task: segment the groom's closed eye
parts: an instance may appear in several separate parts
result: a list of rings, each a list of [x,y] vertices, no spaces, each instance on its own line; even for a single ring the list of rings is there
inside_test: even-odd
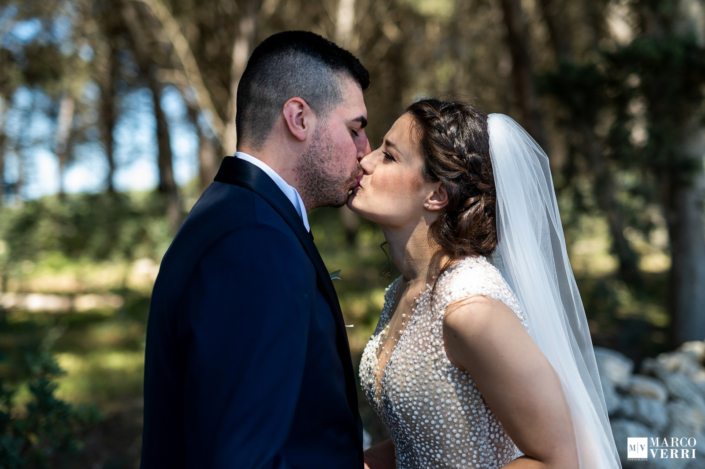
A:
[[[367,125],[367,118],[363,116],[359,116],[351,120],[351,122],[354,126],[354,129],[351,125],[351,131],[356,138],[362,133],[364,129]]]

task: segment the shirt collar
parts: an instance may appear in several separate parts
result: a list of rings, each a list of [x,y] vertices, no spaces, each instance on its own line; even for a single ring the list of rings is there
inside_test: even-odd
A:
[[[268,165],[262,161],[244,152],[237,152],[233,155],[238,158],[246,161],[258,167],[266,173],[280,189],[293,205],[301,218],[305,228],[310,233],[310,228],[304,204],[300,195],[296,189],[288,183]]]

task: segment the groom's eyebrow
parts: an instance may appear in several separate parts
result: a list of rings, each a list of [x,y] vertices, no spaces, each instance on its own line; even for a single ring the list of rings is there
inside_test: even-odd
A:
[[[359,122],[361,127],[361,128],[365,128],[367,125],[367,120],[364,116],[360,116],[352,120],[354,122]]]

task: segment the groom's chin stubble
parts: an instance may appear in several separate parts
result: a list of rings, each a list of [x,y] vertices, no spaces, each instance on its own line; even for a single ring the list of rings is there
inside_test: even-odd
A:
[[[326,206],[335,208],[339,208],[347,204],[348,199],[353,191],[352,187],[356,186],[359,170],[356,169],[351,173],[349,178],[337,186],[337,190],[332,189],[333,184],[322,183],[320,188],[326,187],[330,190],[320,190],[328,194]]]
[[[327,205],[327,206],[335,208],[340,208],[348,203],[347,202],[347,201],[349,197],[349,191],[345,192],[341,191],[340,195],[341,196]]]
[[[345,188],[349,187],[347,183],[341,188],[339,184],[336,188],[329,182],[319,178],[317,180],[318,184],[312,184],[308,191],[311,199],[314,203],[314,207],[328,207],[339,208],[346,204],[348,199],[349,190]]]

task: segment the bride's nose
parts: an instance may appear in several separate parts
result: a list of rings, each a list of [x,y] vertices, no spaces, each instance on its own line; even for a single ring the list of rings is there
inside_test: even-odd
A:
[[[369,152],[360,159],[360,164],[365,174],[369,174],[373,172],[375,164],[374,161],[374,152]]]

